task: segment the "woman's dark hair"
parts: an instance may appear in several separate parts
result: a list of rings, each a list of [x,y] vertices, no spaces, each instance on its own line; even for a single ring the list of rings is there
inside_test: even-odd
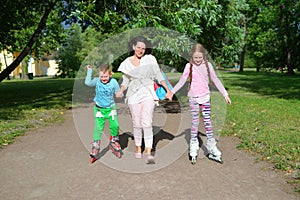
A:
[[[145,55],[147,54],[151,54],[152,49],[152,45],[150,41],[144,37],[142,36],[138,36],[132,39],[131,40],[128,44],[128,48],[130,52],[130,55],[134,55],[133,45],[135,45],[139,42],[141,42],[145,44],[146,46]]]

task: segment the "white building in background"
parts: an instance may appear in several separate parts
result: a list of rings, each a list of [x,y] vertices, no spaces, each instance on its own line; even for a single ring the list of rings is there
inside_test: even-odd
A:
[[[54,76],[58,75],[58,66],[55,60],[55,58],[56,54],[54,53],[50,55],[46,55],[42,56],[40,60],[34,60],[31,56],[28,62],[28,63],[23,62],[19,64],[19,65],[10,75],[10,77],[19,78],[20,78],[23,71],[25,71],[26,75],[30,74],[34,77],[49,76]],[[7,67],[5,66],[9,66],[20,53],[19,52],[11,53],[5,50],[5,51],[0,52],[0,72],[1,72]]]

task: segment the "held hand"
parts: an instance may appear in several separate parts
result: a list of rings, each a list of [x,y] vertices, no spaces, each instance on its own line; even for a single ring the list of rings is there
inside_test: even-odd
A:
[[[168,89],[166,96],[165,94],[165,98],[169,100],[170,101],[172,101],[173,95],[173,93],[169,90]]]
[[[118,98],[122,98],[123,96],[123,92],[122,91],[118,91],[116,94],[117,99]]]
[[[225,101],[226,99],[227,104],[231,105],[231,101],[229,97],[230,96],[225,96]]]
[[[87,69],[92,69],[92,66],[91,65],[87,65]]]

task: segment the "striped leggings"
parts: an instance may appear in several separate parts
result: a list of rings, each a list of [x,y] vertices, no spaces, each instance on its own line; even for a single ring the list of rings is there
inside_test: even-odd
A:
[[[214,137],[213,129],[211,119],[211,108],[210,101],[207,102],[200,105],[200,104],[195,101],[191,98],[189,100],[190,105],[190,109],[192,121],[191,126],[191,142],[195,142],[198,141],[198,137],[199,117],[199,108],[201,108],[204,126],[205,128],[207,139],[210,139]]]

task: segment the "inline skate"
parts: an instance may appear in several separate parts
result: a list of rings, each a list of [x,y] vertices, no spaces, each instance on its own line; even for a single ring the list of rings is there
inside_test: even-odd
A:
[[[197,141],[191,141],[190,144],[189,152],[191,160],[191,164],[194,164],[192,165],[196,164],[198,154],[199,146],[199,142]]]
[[[213,138],[208,140],[207,141],[206,146],[208,153],[208,158],[212,160],[222,164],[223,162],[221,155],[222,155],[222,154],[218,148],[217,149],[216,143],[217,143],[215,139]]]
[[[90,154],[91,160],[90,158],[90,163],[94,163],[95,161],[99,159],[100,143],[100,141],[96,141],[92,142],[92,149]]]
[[[117,136],[110,136],[110,139],[109,148],[116,157],[121,158],[123,154],[119,141],[119,137]]]

